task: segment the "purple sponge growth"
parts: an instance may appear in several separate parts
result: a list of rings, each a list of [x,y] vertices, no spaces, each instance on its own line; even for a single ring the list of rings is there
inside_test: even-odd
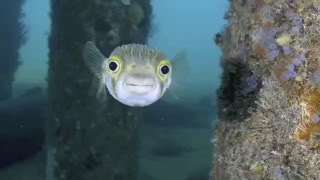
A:
[[[300,65],[303,60],[305,60],[305,55],[304,54],[300,54],[293,60],[293,64],[297,66]]]
[[[316,123],[320,122],[320,115],[318,114],[313,114],[311,117],[311,121],[314,123]]]
[[[292,50],[290,46],[282,46],[282,48],[284,55],[288,55],[292,53]]]
[[[241,94],[243,95],[247,95],[256,91],[260,88],[260,83],[258,78],[254,76],[250,76],[243,79],[242,84]]]
[[[292,19],[292,24],[295,26],[299,26],[303,24],[303,19],[299,16],[297,16]]]
[[[287,70],[290,71],[294,71],[295,69],[295,65],[294,64],[290,64],[287,66]]]
[[[288,71],[283,72],[281,76],[281,79],[284,80],[288,80],[294,78],[298,75],[298,73],[294,71],[286,70]]]
[[[273,60],[278,57],[280,53],[280,49],[276,48],[278,49],[274,49],[270,51],[269,52],[267,56],[270,60]]]

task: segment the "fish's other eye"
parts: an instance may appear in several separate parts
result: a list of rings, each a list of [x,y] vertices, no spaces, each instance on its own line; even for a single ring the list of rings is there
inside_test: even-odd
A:
[[[119,72],[120,74],[120,72],[122,68],[123,62],[121,58],[116,56],[111,56],[108,60],[106,66],[107,71],[111,74],[109,75],[117,75]]]
[[[110,61],[112,62],[109,62],[109,69],[112,71],[116,71],[117,70],[119,65],[118,64],[118,63],[114,61]]]
[[[169,73],[169,66],[167,65],[163,65],[160,70],[161,70],[161,73],[165,75]]]
[[[160,62],[158,66],[158,73],[161,77],[165,78],[169,75],[171,70],[170,71],[171,67],[170,62],[168,60],[164,60]]]

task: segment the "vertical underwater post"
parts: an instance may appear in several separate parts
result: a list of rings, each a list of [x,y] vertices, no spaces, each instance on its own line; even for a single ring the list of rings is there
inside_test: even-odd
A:
[[[49,61],[48,84],[49,108],[49,117],[46,124],[47,144],[47,180],[104,180],[108,179],[127,180],[136,179],[138,159],[137,155],[139,139],[138,135],[139,121],[134,109],[121,104],[108,95],[106,106],[98,104],[94,93],[90,95],[93,77],[86,66],[82,58],[82,50],[85,42],[89,40],[94,41],[100,50],[107,56],[117,45],[134,42],[146,43],[150,26],[151,14],[151,7],[150,0],[128,0],[124,1],[103,0],[99,1],[77,0],[51,0],[51,33],[49,39]]]
[[[216,35],[218,44],[224,53],[220,61],[223,69],[222,82],[218,94],[219,99],[218,120],[213,141],[213,162],[212,179],[319,179],[320,117],[320,68],[319,59],[320,33],[314,33],[320,30],[319,15],[320,1],[287,0],[283,1],[251,0],[243,0],[241,1],[230,1],[230,8],[225,17],[228,19],[228,24],[222,35]]]
[[[15,73],[17,69],[20,64],[19,59],[19,50],[21,46],[25,43],[26,39],[26,32],[25,25],[20,21],[23,16],[22,9],[22,5],[24,4],[24,0],[7,1],[3,0],[0,3],[0,25],[1,29],[0,38],[1,39],[0,46],[0,101],[10,98],[12,95],[13,84]]]

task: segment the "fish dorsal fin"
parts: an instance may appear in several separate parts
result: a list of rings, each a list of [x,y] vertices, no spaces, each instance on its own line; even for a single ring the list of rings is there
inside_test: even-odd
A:
[[[91,71],[94,74],[98,77],[101,78],[102,72],[102,68],[106,58],[99,50],[92,41],[88,41],[85,45],[83,49],[83,53],[82,55],[84,60],[88,67]]]

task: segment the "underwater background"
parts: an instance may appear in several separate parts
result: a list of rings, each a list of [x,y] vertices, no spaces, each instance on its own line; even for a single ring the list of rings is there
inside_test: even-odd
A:
[[[2,28],[8,27],[7,40],[12,43],[2,42],[0,65],[0,80],[6,79],[9,74],[14,76],[11,89],[2,88],[13,93],[2,98],[0,102],[0,179],[8,180],[29,179],[35,180],[40,179],[104,179],[175,180],[197,180],[208,179],[212,163],[212,148],[210,143],[217,114],[216,91],[220,84],[220,50],[215,43],[215,35],[223,29],[226,23],[223,18],[229,6],[229,1],[204,0],[200,2],[195,0],[177,0],[171,1],[149,0],[110,0],[90,2],[69,0],[57,1],[16,0],[16,4],[4,0],[1,4],[12,3],[12,5],[0,6],[2,16],[0,24]],[[110,7],[116,7],[112,12],[122,11],[129,12],[135,4],[140,6],[145,12],[143,21],[136,24],[137,28],[121,34],[125,40],[119,42],[102,45],[106,54],[114,49],[107,49],[127,42],[144,42],[162,52],[170,59],[184,49],[187,54],[186,76],[177,78],[175,83],[178,87],[155,103],[138,111],[124,107],[113,101],[107,102],[112,108],[105,110],[101,108],[85,110],[86,106],[96,107],[95,98],[88,95],[87,85],[72,85],[83,77],[91,79],[90,75],[74,69],[79,67],[84,69],[82,59],[72,57],[81,57],[80,47],[83,40],[77,37],[93,36],[75,31],[81,23],[87,25],[99,17],[109,13]],[[15,49],[17,58],[11,58],[17,63],[12,70],[5,68],[5,59],[11,59],[3,52],[8,52],[6,44]],[[103,117],[108,125],[98,130],[88,130],[91,119],[97,119],[97,125]],[[103,156],[99,154],[99,148],[111,154],[111,160],[102,161]],[[84,130],[74,132],[72,128],[80,122]],[[120,140],[125,136],[135,137],[132,140]],[[109,139],[104,147],[102,139]],[[109,121],[106,117],[108,113],[112,113]],[[78,99],[83,99],[78,108]],[[128,117],[123,117],[123,113],[129,113]],[[11,40],[21,38],[21,42]],[[13,23],[8,25],[8,21],[17,21]],[[101,36],[95,35],[97,39]],[[80,165],[83,161],[84,167]]]

